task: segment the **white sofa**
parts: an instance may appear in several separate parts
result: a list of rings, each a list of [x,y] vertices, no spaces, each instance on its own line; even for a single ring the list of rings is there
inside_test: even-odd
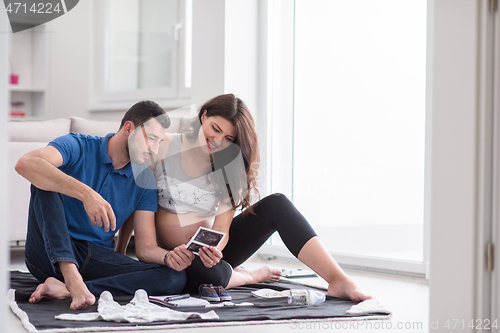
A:
[[[28,152],[45,146],[51,141],[57,137],[73,132],[100,136],[104,136],[109,133],[117,131],[121,121],[98,121],[75,117],[70,118],[64,118],[40,121],[13,121],[9,123],[9,160],[8,164],[9,194],[9,214],[10,238],[11,246],[23,246],[26,238],[28,210],[30,194],[30,183],[16,172],[14,167],[19,158]],[[171,121],[171,125],[166,131],[171,133],[179,132],[188,119],[180,117],[170,117]]]

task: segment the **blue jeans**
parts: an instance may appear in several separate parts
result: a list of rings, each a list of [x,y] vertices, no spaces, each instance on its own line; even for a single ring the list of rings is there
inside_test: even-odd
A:
[[[184,287],[186,283],[186,276],[184,271],[179,272],[165,266],[141,262],[116,252],[111,249],[85,241],[73,239],[68,232],[63,205],[63,196],[59,193],[40,190],[32,185],[28,221],[28,229],[25,250],[25,259],[26,265],[30,272],[41,282],[45,281],[48,277],[53,277],[63,282],[64,280],[57,263],[63,261],[75,263],[90,292],[97,296],[105,290],[111,292],[114,296],[133,295],[137,289],[144,289],[150,295],[165,295],[179,293]]]

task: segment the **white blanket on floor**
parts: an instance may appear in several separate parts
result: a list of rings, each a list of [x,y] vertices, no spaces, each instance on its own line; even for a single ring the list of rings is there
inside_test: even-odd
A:
[[[106,290],[101,294],[98,303],[97,312],[91,313],[69,314],[62,314],[55,317],[56,319],[65,320],[90,321],[101,320],[118,322],[145,323],[157,321],[173,321],[184,320],[192,318],[210,319],[219,319],[219,317],[213,310],[207,313],[185,312],[176,311],[171,309],[150,303],[146,291],[141,289],[136,291],[133,299],[127,304],[123,306],[113,300],[112,294]]]
[[[356,315],[375,314],[387,314],[389,315],[393,313],[378,301],[379,300],[373,299],[369,299],[357,304],[358,305],[353,305],[350,309],[345,312],[348,314]]]

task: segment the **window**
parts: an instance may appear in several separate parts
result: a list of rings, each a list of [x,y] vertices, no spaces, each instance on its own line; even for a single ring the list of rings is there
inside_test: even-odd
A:
[[[294,132],[294,200],[300,209],[313,221],[319,232],[324,234],[331,251],[390,258],[423,261],[423,220],[425,112],[426,34],[426,2],[419,0],[393,0],[352,2],[348,1],[311,1],[296,0],[295,47]]]
[[[100,20],[100,25],[97,30],[96,37],[101,47],[97,61],[99,69],[96,73],[97,86],[97,95],[100,102],[111,102],[132,101],[144,98],[159,100],[178,100],[189,96],[191,67],[191,30],[192,0],[109,0],[99,2]]]
[[[289,172],[283,172],[284,165],[273,164],[272,192],[283,191],[281,187],[274,184],[293,183],[287,194],[313,226],[329,251],[346,265],[375,267],[397,271],[409,271],[419,276],[425,272],[424,237],[424,186],[426,59],[426,0],[367,0],[354,2],[345,0],[296,0],[294,9],[292,53],[293,58],[287,70],[293,72],[293,106],[287,115],[272,121],[273,142],[281,141],[283,145],[294,144],[288,156]],[[272,143],[272,155],[277,154],[283,163],[283,149]],[[270,17],[281,16],[284,10],[275,8]],[[272,245],[281,244],[279,237],[273,237]],[[273,82],[288,74],[276,73]],[[283,139],[283,135],[289,135],[288,141]],[[282,177],[289,177],[290,181],[283,181]]]

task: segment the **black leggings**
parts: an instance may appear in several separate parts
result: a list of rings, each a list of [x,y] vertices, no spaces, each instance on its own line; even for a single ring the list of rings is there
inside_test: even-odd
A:
[[[284,194],[271,194],[253,205],[255,215],[250,213],[237,215],[233,220],[229,232],[229,240],[223,251],[223,260],[211,268],[206,268],[197,256],[190,266],[186,268],[187,280],[185,292],[196,293],[200,285],[207,283],[226,287],[229,282],[232,272],[231,267],[237,267],[245,261],[259,249],[276,230],[286,246],[296,258],[307,241],[317,235],[307,221]]]

